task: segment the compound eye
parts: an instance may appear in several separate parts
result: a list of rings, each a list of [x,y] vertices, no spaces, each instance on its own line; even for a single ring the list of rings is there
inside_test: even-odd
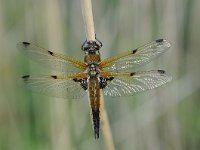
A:
[[[95,49],[99,49],[99,46],[97,45],[94,46]]]
[[[82,48],[85,52],[86,51],[90,49],[90,45],[87,43],[85,43]]]
[[[84,49],[86,51],[90,49],[91,48],[87,45]]]

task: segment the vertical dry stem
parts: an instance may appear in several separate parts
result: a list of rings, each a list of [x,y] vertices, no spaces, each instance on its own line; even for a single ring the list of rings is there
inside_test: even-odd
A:
[[[86,33],[87,41],[95,41],[95,37],[94,24],[93,18],[92,7],[91,0],[81,0],[82,11],[84,23],[85,23],[85,29]]]
[[[81,0],[82,9],[83,17],[84,20],[86,33],[87,41],[95,41],[95,36],[94,23],[93,18],[92,7],[91,0]],[[100,108],[101,114],[101,126],[104,139],[106,146],[108,150],[114,150],[114,146],[112,136],[108,119],[107,113],[105,107],[103,95],[101,90],[101,104]]]

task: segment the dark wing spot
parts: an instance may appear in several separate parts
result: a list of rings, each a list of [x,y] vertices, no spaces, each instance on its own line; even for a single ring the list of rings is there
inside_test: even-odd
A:
[[[129,74],[131,75],[129,76],[132,76],[136,73],[134,72]]]
[[[115,78],[113,77],[109,77],[111,78],[106,78],[106,81],[111,81]]]
[[[88,86],[86,77],[85,79],[79,79],[79,80],[76,78],[74,78],[73,81],[76,82],[80,82],[81,87],[85,90],[87,90]]]
[[[25,47],[26,47],[31,44],[27,42],[22,42]]]
[[[49,54],[53,56],[55,54],[53,52],[49,51],[48,52]]]
[[[76,78],[74,78],[73,81],[78,82],[80,81]]]
[[[159,43],[163,42],[165,40],[163,39],[157,39],[156,42]]]
[[[52,76],[54,75],[50,76],[55,79],[57,79],[57,76]]]
[[[136,53],[137,49],[136,49],[132,51],[133,54]]]
[[[86,90],[88,89],[88,85],[86,77],[85,79],[80,79],[80,83],[82,84],[80,84],[83,89]]]
[[[109,79],[111,82],[114,78],[115,77],[110,77]]]
[[[158,73],[163,74],[166,72],[163,70],[158,70]]]
[[[31,75],[26,75],[22,76],[22,79],[26,82],[30,76]]]

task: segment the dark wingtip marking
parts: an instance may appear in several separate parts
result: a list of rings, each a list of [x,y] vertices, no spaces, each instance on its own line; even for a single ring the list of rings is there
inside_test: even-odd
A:
[[[159,43],[163,42],[165,40],[163,39],[157,39],[156,42]]]
[[[115,77],[110,77],[109,79],[111,82],[114,78]]]
[[[22,79],[25,81],[27,81],[30,76],[31,75],[25,75],[21,77],[23,78]]]
[[[49,54],[53,56],[54,53],[50,51],[48,51]]]
[[[28,42],[22,42],[25,47],[29,45],[31,44]]]
[[[132,52],[133,54],[137,52],[137,49],[134,49]]]
[[[164,74],[166,72],[163,70],[159,70],[157,71],[161,74]]]
[[[57,76],[51,76],[52,78],[57,79]]]
[[[30,77],[30,75],[25,75],[21,77],[24,79],[26,79]]]
[[[131,75],[129,76],[132,76],[136,73],[134,72],[129,74]]]

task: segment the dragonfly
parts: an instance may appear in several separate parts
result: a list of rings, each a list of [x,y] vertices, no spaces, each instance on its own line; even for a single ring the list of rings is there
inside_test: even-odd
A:
[[[170,43],[164,39],[159,39],[133,50],[120,54],[120,55],[101,60],[100,51],[102,44],[97,38],[95,41],[85,41],[81,48],[85,52],[84,61],[81,61],[72,57],[57,53],[28,42],[19,42],[16,47],[24,54],[33,60],[46,67],[48,67],[59,72],[59,75],[46,75],[40,76],[24,75],[19,80],[19,85],[35,92],[38,92],[43,94],[60,98],[75,99],[82,98],[87,92],[89,99],[95,140],[99,138],[100,124],[100,98],[104,95],[113,97],[130,96],[136,93],[144,91],[158,87],[172,80],[172,78],[165,70],[136,71],[138,68],[150,62],[155,58],[162,54],[170,47]],[[101,95],[102,91],[103,95]]]

